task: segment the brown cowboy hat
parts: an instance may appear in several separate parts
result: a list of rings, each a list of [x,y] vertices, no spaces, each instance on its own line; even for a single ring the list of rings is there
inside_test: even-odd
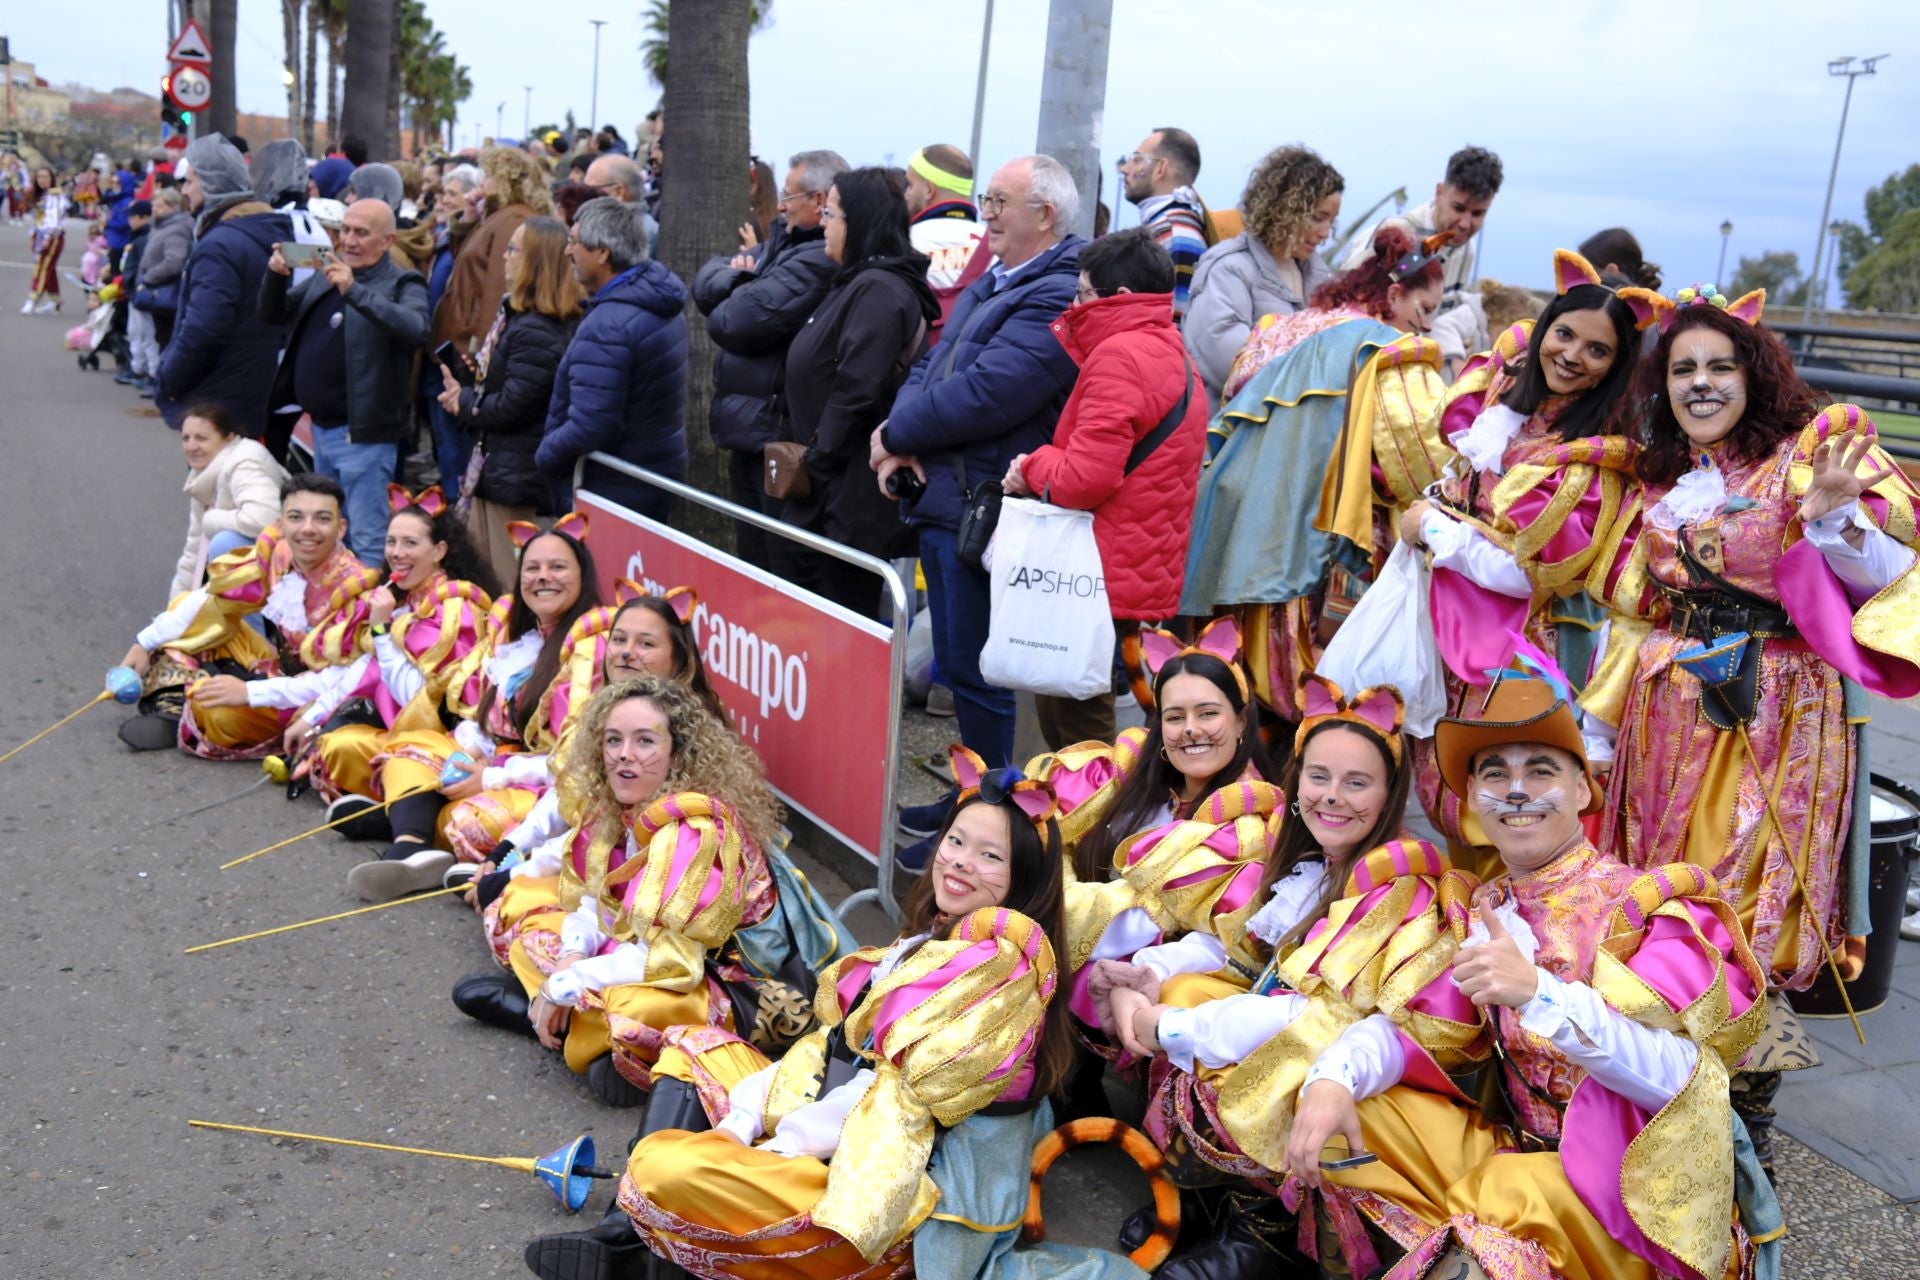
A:
[[[1581,813],[1596,813],[1602,805],[1602,790],[1593,777],[1575,714],[1553,685],[1527,674],[1500,672],[1472,717],[1442,717],[1435,729],[1435,756],[1445,784],[1464,801],[1469,796],[1470,770],[1475,755],[1488,748],[1518,742],[1539,742],[1565,751],[1577,758],[1590,787],[1590,800]]]

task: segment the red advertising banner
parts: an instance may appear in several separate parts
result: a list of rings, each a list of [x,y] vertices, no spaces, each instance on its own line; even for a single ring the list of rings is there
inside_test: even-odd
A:
[[[573,505],[589,517],[593,553],[607,593],[616,578],[629,577],[657,595],[677,586],[694,587],[700,597],[690,625],[707,671],[744,739],[755,747],[781,797],[876,864],[888,826],[887,766],[892,712],[892,630],[808,595],[723,552],[582,488]]]

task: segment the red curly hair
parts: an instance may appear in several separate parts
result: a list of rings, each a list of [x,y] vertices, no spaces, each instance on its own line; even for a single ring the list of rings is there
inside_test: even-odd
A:
[[[1708,327],[1729,337],[1746,379],[1747,408],[1729,436],[1731,460],[1747,464],[1771,455],[1783,440],[1794,437],[1826,402],[1802,380],[1784,343],[1773,331],[1758,324],[1748,324],[1713,306],[1686,306],[1637,369],[1629,402],[1647,406],[1642,438],[1644,446],[1635,465],[1639,478],[1648,485],[1670,486],[1694,467],[1691,445],[1672,409],[1667,376],[1673,345],[1678,336],[1693,328]]]
[[[1388,290],[1397,282],[1405,290],[1425,288],[1440,282],[1445,269],[1438,257],[1404,280],[1395,282],[1389,275],[1395,265],[1418,246],[1406,231],[1393,226],[1384,226],[1374,235],[1372,256],[1357,267],[1330,280],[1317,289],[1310,300],[1311,309],[1330,310],[1342,307],[1352,307],[1384,321],[1390,317]]]

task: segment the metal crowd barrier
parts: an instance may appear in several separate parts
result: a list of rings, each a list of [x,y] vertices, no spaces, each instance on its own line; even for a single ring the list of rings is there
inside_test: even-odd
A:
[[[573,479],[575,490],[585,489],[603,503],[607,499],[582,482],[589,462],[814,551],[860,567],[877,575],[891,600],[891,625],[888,719],[883,790],[879,798],[881,816],[875,887],[853,892],[835,908],[843,920],[859,905],[874,902],[896,923],[902,914],[893,889],[895,816],[894,803],[900,772],[900,739],[907,638],[912,599],[899,573],[887,562],[798,527],[605,454],[593,453],[576,463]],[[784,595],[831,609],[833,603],[796,585],[765,574]],[[812,813],[807,797],[790,794],[776,785],[775,789],[791,806]],[[722,557],[729,554],[677,528],[676,535]]]

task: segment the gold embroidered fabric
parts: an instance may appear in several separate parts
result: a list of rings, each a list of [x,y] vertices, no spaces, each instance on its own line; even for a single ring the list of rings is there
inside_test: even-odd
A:
[[[745,857],[737,819],[726,804],[698,793],[686,792],[655,801],[636,816],[632,832],[643,852],[606,876],[604,899],[619,903],[612,935],[646,941],[648,948],[644,983],[677,993],[691,991],[704,980],[706,952],[724,945],[740,925],[745,905]]]

